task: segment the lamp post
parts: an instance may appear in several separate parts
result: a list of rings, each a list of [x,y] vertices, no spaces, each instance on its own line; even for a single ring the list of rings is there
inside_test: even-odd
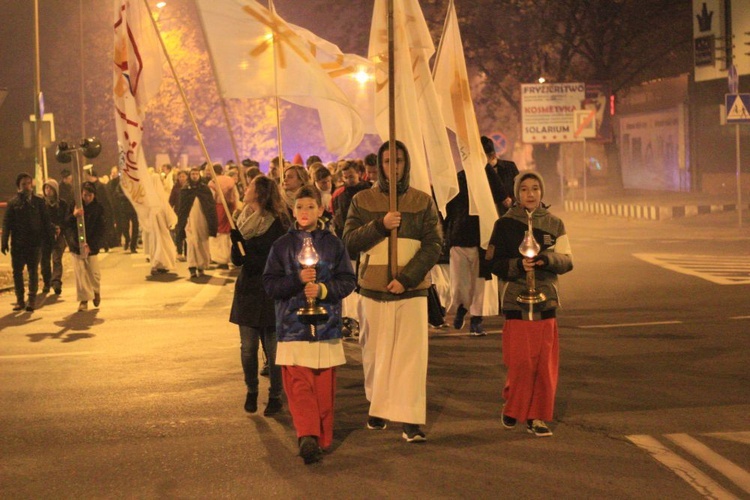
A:
[[[328,318],[328,313],[322,306],[318,305],[316,297],[308,297],[306,300],[306,305],[297,311],[298,317],[302,323],[308,325],[312,337],[316,338],[316,325],[325,322]],[[303,268],[311,268],[317,265],[319,258],[318,254],[314,247],[310,237],[305,237],[303,241],[303,246],[297,257],[299,262]]]

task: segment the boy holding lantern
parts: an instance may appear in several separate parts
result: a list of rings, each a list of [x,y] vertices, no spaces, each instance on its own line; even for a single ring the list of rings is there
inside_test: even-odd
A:
[[[306,464],[318,461],[322,450],[327,448],[332,444],[335,388],[335,367],[346,363],[342,342],[341,300],[354,290],[356,283],[350,260],[342,241],[324,227],[319,219],[323,213],[320,192],[313,186],[307,185],[298,190],[294,198],[293,213],[296,221],[287,234],[279,238],[272,246],[263,275],[263,284],[266,291],[276,304],[276,324],[278,340],[276,364],[281,366],[283,383],[298,439],[299,453]],[[322,312],[306,317],[298,311],[316,309]],[[316,302],[323,310],[310,306]]]
[[[539,437],[551,436],[552,432],[545,422],[552,420],[557,382],[559,361],[558,327],[556,319],[556,309],[559,304],[557,276],[573,269],[572,253],[563,222],[549,212],[542,202],[544,183],[540,173],[527,171],[516,176],[514,186],[516,204],[496,222],[486,254],[491,269],[504,283],[500,306],[505,320],[502,339],[503,361],[507,368],[507,376],[503,394],[505,401],[501,417],[504,428],[513,429],[518,419],[526,422],[527,431]],[[539,252],[533,256],[522,256],[521,244],[532,234],[538,244]],[[529,289],[526,275],[531,272],[535,278],[537,292]]]

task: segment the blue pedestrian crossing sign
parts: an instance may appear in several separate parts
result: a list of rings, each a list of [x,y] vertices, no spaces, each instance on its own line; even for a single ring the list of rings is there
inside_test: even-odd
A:
[[[750,123],[750,94],[726,94],[725,99],[726,113],[727,111],[726,122],[729,124]]]

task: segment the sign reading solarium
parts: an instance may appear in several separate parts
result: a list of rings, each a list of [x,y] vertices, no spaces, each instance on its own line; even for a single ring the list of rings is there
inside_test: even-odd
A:
[[[581,140],[575,135],[576,128],[574,118],[575,112],[581,110],[585,97],[585,83],[546,83],[544,84],[521,84],[522,132],[522,139],[524,143],[549,143],[572,142]]]

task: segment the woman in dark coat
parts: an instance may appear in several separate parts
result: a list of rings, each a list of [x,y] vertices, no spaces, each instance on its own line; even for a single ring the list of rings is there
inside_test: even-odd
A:
[[[281,396],[283,388],[280,367],[275,364],[277,339],[275,328],[275,315],[274,300],[268,297],[263,288],[262,276],[271,247],[275,240],[286,233],[289,223],[287,211],[275,181],[265,176],[258,176],[246,187],[244,195],[245,207],[237,220],[237,229],[232,231],[232,261],[235,266],[242,266],[237,282],[229,322],[239,325],[241,344],[241,359],[247,391],[244,409],[251,414],[257,411],[258,383],[258,347],[261,342],[269,364],[270,377],[269,400],[263,415],[268,416],[279,412],[282,407]],[[245,256],[240,255],[239,248],[240,243],[244,247]]]

